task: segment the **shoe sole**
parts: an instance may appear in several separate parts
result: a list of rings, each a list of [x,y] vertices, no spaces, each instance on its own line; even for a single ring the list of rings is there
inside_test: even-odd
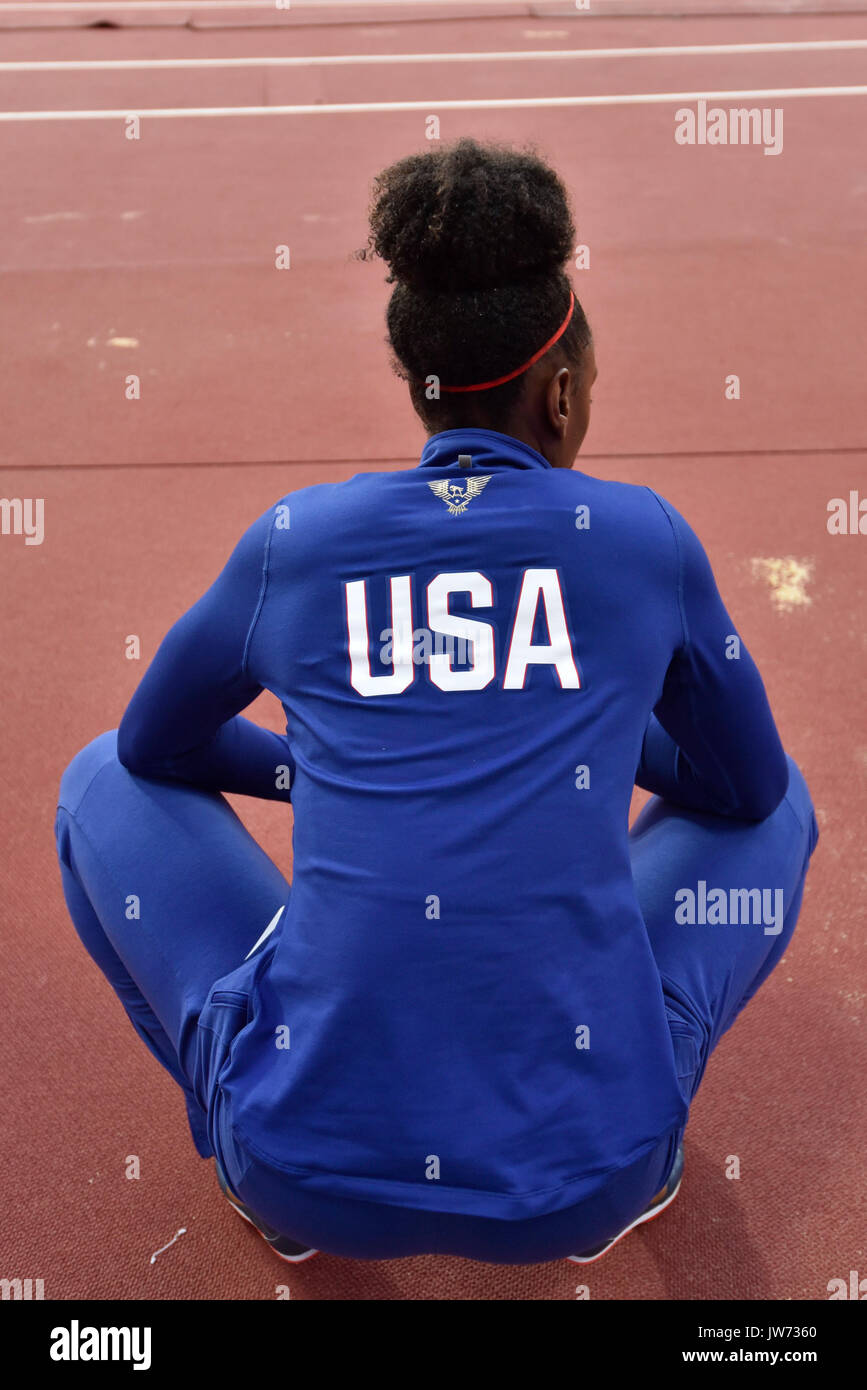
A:
[[[578,1264],[590,1264],[603,1257],[628,1234],[639,1226],[653,1220],[669,1207],[677,1196],[681,1188],[683,1180],[683,1171],[676,1186],[669,1196],[651,1211],[642,1214],[638,1217],[601,1250],[591,1256],[570,1256],[566,1257],[568,1261]]]
[[[314,1249],[308,1250],[296,1255],[287,1255],[278,1251],[227,1190],[224,1195],[231,1206],[252,1228],[265,1242],[276,1256],[285,1262],[294,1264],[304,1262],[321,1252]]]

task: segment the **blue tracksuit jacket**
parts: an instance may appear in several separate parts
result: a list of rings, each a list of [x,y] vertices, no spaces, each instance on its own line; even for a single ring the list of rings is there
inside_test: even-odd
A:
[[[279,942],[258,985],[254,1017],[236,1040],[220,1080],[235,1138],[259,1158],[316,1190],[399,1205],[510,1218],[538,1216],[581,1200],[610,1172],[635,1160],[685,1119],[655,965],[632,886],[627,817],[634,783],[690,806],[748,819],[767,816],[787,790],[788,768],[759,675],[719,596],[705,552],[682,516],[654,491],[553,468],[531,447],[494,431],[465,429],[430,437],[416,469],[369,474],[288,494],[249,528],[212,588],[170,631],[123,717],[117,748],[132,772],[288,801],[294,804],[294,879]],[[264,731],[239,714],[264,688],[276,694],[286,712],[286,737]]]

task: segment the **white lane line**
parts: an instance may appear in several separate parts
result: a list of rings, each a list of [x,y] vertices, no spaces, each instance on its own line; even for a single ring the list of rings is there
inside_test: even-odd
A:
[[[816,87],[663,93],[648,93],[556,97],[412,101],[302,105],[189,108],[130,108],[106,110],[0,111],[0,122],[16,123],[21,122],[83,120],[124,120],[134,117],[156,119],[296,115],[357,114],[381,112],[418,111],[437,113],[444,110],[598,107],[674,103],[736,101],[744,99],[790,99],[808,97],[867,96],[867,86]]]
[[[93,3],[78,3],[74,0],[34,0],[30,3],[4,0],[0,5],[0,12],[80,12],[89,14],[96,10],[107,10],[113,13],[121,13],[126,10],[255,9],[290,13],[296,10],[363,7],[369,9],[401,6],[405,11],[420,6],[427,8],[455,5],[488,6],[516,3],[522,12],[527,12],[527,0],[292,0],[279,6],[275,0],[113,0],[97,0]],[[520,17],[533,18],[532,14],[524,13]],[[562,17],[571,12],[565,10]]]
[[[54,72],[291,67],[320,67],[343,66],[533,61],[692,56],[712,56],[866,50],[866,39],[784,42],[554,50],[530,50],[442,53],[363,54],[299,56],[268,56],[197,58],[147,58],[137,59],[12,61],[0,62],[0,72]]]

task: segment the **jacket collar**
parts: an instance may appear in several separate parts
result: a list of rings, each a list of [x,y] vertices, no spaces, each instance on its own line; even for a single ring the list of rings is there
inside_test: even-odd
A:
[[[482,428],[463,428],[441,431],[429,438],[422,451],[419,467],[455,468],[464,471],[458,464],[458,454],[470,454],[473,460],[472,467],[488,467],[497,464],[520,468],[550,469],[552,465],[531,446],[508,435]]]

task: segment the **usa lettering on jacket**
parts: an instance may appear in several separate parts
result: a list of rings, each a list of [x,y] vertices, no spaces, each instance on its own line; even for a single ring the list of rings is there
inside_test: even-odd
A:
[[[530,665],[553,666],[562,689],[581,689],[581,681],[568,627],[560,578],[557,569],[525,569],[521,577],[515,614],[506,648],[506,659],[501,683],[503,690],[523,690]],[[448,651],[432,652],[426,666],[430,681],[443,691],[478,691],[496,679],[494,629],[486,622],[449,612],[450,595],[469,594],[472,609],[493,608],[493,585],[479,570],[453,573],[438,573],[427,586],[425,604],[428,629],[434,634],[463,641],[472,654],[468,669],[455,669]],[[409,688],[416,676],[413,648],[414,615],[412,575],[402,575],[389,578],[393,640],[390,671],[374,674],[371,668],[366,579],[344,583],[350,678],[351,686],[363,697],[400,694]],[[543,619],[547,629],[548,642],[532,642],[537,623]]]

